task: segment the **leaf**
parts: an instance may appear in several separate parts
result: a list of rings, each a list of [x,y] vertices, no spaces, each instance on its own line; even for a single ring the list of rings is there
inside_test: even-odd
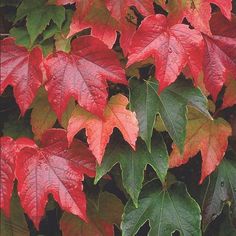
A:
[[[208,119],[200,113],[192,109],[189,113],[189,117],[187,127],[187,132],[183,155],[181,155],[176,145],[173,145],[173,150],[170,156],[169,165],[171,168],[179,166],[188,162],[190,158],[194,157],[200,150],[202,159],[202,167],[200,185],[206,177],[213,172],[218,165],[219,165],[223,158],[228,145],[228,138],[231,134],[231,128],[229,124],[222,118],[218,118],[214,120]]]
[[[18,45],[26,47],[26,48],[30,48],[30,39],[27,29],[24,27],[15,27],[10,30],[10,36],[14,38],[15,38],[15,43]]]
[[[235,38],[231,38],[220,36],[213,36],[211,37],[204,35],[205,46],[203,58],[203,62],[204,82],[207,89],[212,95],[214,100],[216,101],[217,96],[226,80],[230,76],[236,77],[236,42]]]
[[[97,115],[102,116],[106,104],[107,94],[107,80],[124,84],[127,84],[124,72],[114,52],[108,49],[107,46],[97,39],[90,36],[84,36],[72,41],[72,49],[70,53],[61,52],[57,52],[54,54],[48,56],[45,61],[45,66],[47,74],[47,81],[45,86],[48,93],[48,98],[51,105],[60,120],[63,113],[70,98],[73,96],[80,106]]]
[[[139,1],[131,0],[106,0],[106,5],[107,7],[111,13],[111,14],[116,20],[121,21],[127,14],[128,10],[130,6],[134,6],[139,10],[142,15],[146,16],[150,15],[154,13],[153,1],[151,0],[137,0]]]
[[[47,94],[45,90],[41,89],[39,92],[35,102],[33,103],[30,123],[31,123],[33,134],[34,132],[35,137],[34,137],[36,140],[40,139],[44,132],[50,128],[52,128],[55,123],[57,119],[56,115],[51,108],[47,98]]]
[[[232,5],[231,0],[222,1],[218,0],[173,0],[168,2],[168,3],[165,8],[169,11],[168,18],[168,19],[171,25],[172,24],[181,23],[185,17],[195,29],[207,34],[211,34],[209,23],[211,16],[211,7],[210,3],[212,3],[216,5],[220,8],[222,13],[224,14],[224,16],[230,20],[231,16]]]
[[[74,15],[73,14],[72,22],[70,27],[70,31],[67,37],[69,37],[76,33],[81,31],[87,28],[91,28],[91,35],[99,39],[105,43],[111,49],[116,40],[117,35],[116,31],[120,30],[119,29],[119,25],[117,21],[113,18],[111,16],[105,5],[104,1],[100,0],[95,0],[93,1],[83,1],[80,3],[85,2],[89,6],[85,5],[89,8],[86,13],[86,15],[81,9],[79,5],[77,5],[77,9]]]
[[[47,5],[47,1],[45,0],[23,0],[19,7],[17,9],[17,13],[15,21],[16,22],[21,19],[25,17],[27,21],[26,24],[31,41],[31,45],[32,45],[38,36],[40,34],[44,31],[49,24],[51,20],[57,25],[59,29],[61,28],[62,24],[65,19],[65,9],[62,7],[51,5]]]
[[[213,172],[209,179],[206,191],[205,190],[203,205],[202,204],[203,212],[203,229],[206,230],[207,226],[219,215],[220,215],[223,209],[224,205],[229,205],[231,209],[231,214],[235,223],[236,217],[236,165],[235,161],[231,161],[224,159],[219,166],[215,172]]]
[[[103,119],[93,115],[78,107],[75,109],[69,121],[68,129],[68,133],[67,135],[69,143],[71,143],[76,133],[85,128],[89,146],[90,149],[96,158],[100,165],[105,151],[106,146],[115,127],[120,130],[124,138],[130,145],[135,150],[135,144],[138,134],[138,122],[135,113],[125,109],[128,104],[128,100],[124,95],[119,94],[112,97],[107,105],[105,110]]]
[[[149,221],[150,229],[148,236],[168,236],[177,230],[181,236],[185,236],[189,235],[194,236],[201,236],[200,223],[201,217],[200,212],[200,208],[193,198],[189,194],[184,184],[179,182],[174,184],[168,189],[162,189],[156,180],[154,180],[145,185],[140,195],[139,202],[139,208],[135,208],[131,201],[128,201],[123,214],[121,226],[123,235],[126,236],[131,236],[136,234],[141,226],[147,221]]]
[[[33,144],[31,140],[26,138],[21,138],[16,141],[14,141],[11,137],[5,136],[0,138],[1,147],[0,158],[0,209],[2,209],[7,218],[8,217],[10,216],[10,202],[13,189],[14,182],[13,182],[15,178],[15,166],[16,156],[21,149],[22,148],[26,146],[33,146]]]
[[[68,236],[110,236],[114,235],[113,223],[119,225],[121,220],[121,216],[123,211],[123,205],[119,199],[114,195],[107,192],[102,192],[99,197],[99,203],[97,204],[92,200],[88,200],[88,214],[89,222],[87,223],[83,222],[77,217],[71,214],[64,213],[60,222],[61,229],[63,233],[63,235]]]
[[[135,79],[129,79],[130,95],[130,103],[131,109],[136,112],[139,123],[140,131],[140,135],[147,145],[148,149],[151,150],[151,140],[153,129],[157,114],[160,114],[166,128],[176,145],[182,150],[184,145],[186,133],[186,119],[187,105],[193,106],[208,117],[211,117],[207,109],[207,101],[199,89],[193,87],[190,81],[180,80],[173,84],[167,88],[159,95],[157,94],[158,86],[157,82],[153,79],[143,81]]]
[[[187,25],[179,24],[169,27],[167,19],[164,15],[157,14],[145,18],[134,35],[130,47],[127,67],[136,62],[142,61],[148,58],[152,57],[154,60],[156,68],[156,78],[159,82],[159,92],[163,91],[167,86],[174,82],[184,67],[188,64],[195,79],[197,79],[200,72],[202,63],[201,60],[201,56],[203,47],[202,38],[198,31],[190,29]]]
[[[61,208],[78,216],[87,221],[86,212],[86,199],[83,190],[82,182],[85,174],[91,177],[95,175],[95,163],[94,158],[85,145],[79,141],[73,143],[70,149],[67,149],[68,145],[66,137],[66,131],[61,129],[52,129],[43,134],[41,141],[41,148],[37,147],[31,148],[23,148],[18,155],[16,166],[16,175],[18,182],[18,191],[22,206],[25,212],[31,219],[38,230],[41,218],[44,214],[44,209],[48,200],[48,195],[52,194],[54,198],[59,204]]]
[[[33,100],[42,82],[43,77],[42,72],[40,66],[43,59],[41,50],[39,48],[35,48],[29,52],[26,48],[15,45],[14,38],[7,38],[1,41],[1,65],[0,63],[1,71],[1,83],[0,94],[2,94],[6,87],[9,85],[13,86],[14,95],[19,106],[21,111],[22,117],[26,111],[29,107]]]
[[[95,182],[96,184],[106,173],[112,169],[112,167],[119,163],[122,171],[122,181],[125,188],[131,197],[136,207],[138,206],[138,197],[141,190],[144,177],[144,171],[149,164],[153,168],[160,180],[164,183],[168,168],[168,155],[164,141],[161,135],[153,137],[152,148],[151,154],[146,148],[142,141],[137,141],[137,150],[133,151],[127,144],[118,140],[117,137],[111,143],[108,147],[102,162],[101,166],[97,166]]]
[[[10,218],[6,218],[2,212],[0,212],[0,221],[1,227],[0,231],[1,235],[4,235],[9,236],[7,235],[14,236],[29,236],[29,232],[28,228],[24,214],[23,210],[20,204],[19,197],[18,197],[16,192],[14,190],[12,195],[11,202],[11,214]]]
[[[230,107],[236,104],[236,81],[234,80],[230,80],[227,84],[227,85],[224,95],[223,99],[223,103],[221,107],[221,109],[226,109],[224,108]]]

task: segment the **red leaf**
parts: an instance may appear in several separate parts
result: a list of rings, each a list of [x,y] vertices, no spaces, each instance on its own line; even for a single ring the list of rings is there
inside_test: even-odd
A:
[[[220,36],[213,36],[211,37],[204,35],[205,46],[203,58],[203,62],[204,82],[207,89],[212,95],[214,100],[216,100],[218,94],[229,75],[236,77],[236,42],[235,38],[231,38]]]
[[[197,78],[201,69],[201,56],[203,47],[202,38],[198,31],[189,29],[188,25],[179,24],[169,27],[165,15],[153,15],[144,19],[135,34],[134,34],[130,48],[130,52],[128,66],[135,63],[153,56],[156,67],[156,78],[159,82],[159,91],[162,91],[166,87],[176,80],[182,69],[188,64],[195,79]]]
[[[51,193],[62,209],[77,215],[86,221],[86,199],[83,190],[82,182],[84,178],[84,174],[91,176],[95,176],[95,165],[94,158],[83,143],[78,141],[73,143],[71,148],[67,149],[68,144],[66,137],[66,131],[61,129],[50,129],[42,136],[42,148],[35,147],[31,148],[27,147],[22,149],[18,155],[16,166],[16,175],[18,182],[18,191],[22,206],[24,210],[32,220],[38,229],[41,217],[44,215],[44,209],[48,200],[48,195]]]
[[[231,134],[231,127],[226,121],[221,118],[214,120],[210,120],[200,113],[194,110],[190,110],[189,115],[189,120],[187,126],[187,134],[183,154],[181,155],[179,150],[176,145],[173,145],[173,150],[170,156],[169,163],[169,167],[176,167],[186,163],[200,151],[202,158],[202,170],[200,184],[210,174],[211,174],[220,163],[223,158],[228,145],[228,138]]]
[[[223,109],[229,107],[230,107],[236,104],[236,80],[230,80],[227,84],[227,86],[224,94],[222,107],[220,108]]]
[[[1,152],[0,153],[0,207],[8,218],[10,215],[10,203],[13,187],[15,176],[15,166],[16,156],[19,151],[24,147],[29,146],[33,146],[34,144],[31,139],[25,138],[21,138],[16,141],[15,141],[10,137],[4,136],[6,137],[0,137]]]
[[[7,38],[1,41],[1,61],[0,65],[1,69],[1,83],[0,94],[2,94],[5,89],[9,84],[13,86],[14,95],[19,106],[21,111],[21,114],[24,115],[26,110],[28,109],[34,98],[42,82],[43,77],[42,72],[40,66],[42,62],[43,58],[40,48],[35,48],[29,52],[25,47],[15,45],[14,38]]]
[[[102,160],[105,150],[106,146],[115,127],[119,129],[123,135],[124,139],[130,144],[133,149],[135,149],[135,144],[138,134],[138,122],[134,113],[125,109],[128,104],[128,101],[126,97],[120,94],[117,95],[112,97],[106,107],[104,114],[104,119],[99,118],[93,115],[78,107],[74,111],[68,125],[68,133],[67,137],[70,144],[72,140],[76,133],[85,128],[90,150],[92,151],[98,162],[100,164]]]
[[[72,51],[68,54],[64,52],[57,52],[46,59],[45,66],[48,80],[46,84],[46,88],[48,91],[49,102],[59,118],[60,119],[64,110],[65,110],[70,97],[74,97],[80,105],[89,111],[100,116],[102,115],[105,107],[108,94],[107,93],[107,80],[124,84],[127,84],[124,72],[114,52],[108,49],[107,46],[97,39],[90,36],[85,36],[75,39],[72,43]]]

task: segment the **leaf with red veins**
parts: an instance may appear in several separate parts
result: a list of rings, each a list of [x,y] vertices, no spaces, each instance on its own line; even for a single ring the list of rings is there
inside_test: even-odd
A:
[[[2,94],[6,87],[9,85],[13,86],[14,95],[19,106],[22,114],[23,116],[29,107],[33,100],[42,82],[43,76],[40,65],[41,65],[43,58],[42,53],[40,48],[34,48],[30,51],[23,47],[15,44],[15,40],[12,38],[7,38],[1,41],[1,60],[0,64],[1,70],[1,81],[0,94]]]
[[[37,228],[38,229],[41,218],[44,214],[44,210],[48,200],[48,195],[52,194],[54,198],[64,210],[72,213],[78,216],[84,220],[87,220],[86,213],[86,198],[83,192],[83,187],[82,182],[85,174],[91,177],[95,175],[95,160],[92,154],[83,143],[77,140],[77,142],[73,142],[72,146],[69,150],[66,135],[66,131],[61,129],[50,129],[42,136],[41,148],[37,147],[31,148],[27,147],[22,149],[18,155],[16,166],[16,175],[18,182],[18,191],[22,206],[25,212],[32,220]]]
[[[213,3],[219,7],[226,18],[230,19],[231,18],[231,14],[232,6],[231,0],[222,1],[220,0],[173,0],[168,2],[168,4],[166,4],[166,8],[169,13],[168,15],[168,19],[171,25],[172,24],[181,23],[186,16],[187,19],[194,28],[198,30],[207,34],[211,34],[210,30],[209,23],[211,16],[211,7],[210,3]]]
[[[72,49],[70,53],[61,52],[61,51],[47,57],[45,61],[45,66],[48,79],[45,86],[48,93],[48,98],[51,105],[60,120],[71,96],[74,97],[83,108],[99,116],[102,116],[106,105],[108,93],[107,92],[107,80],[118,83],[127,84],[124,72],[114,52],[108,49],[106,45],[99,40],[90,36],[84,36],[72,41]]]
[[[119,24],[110,14],[103,1],[101,0],[95,0],[92,5],[88,5],[91,6],[86,10],[86,14],[85,15],[82,8],[82,11],[80,6],[77,6],[77,9],[73,16],[71,25],[70,26],[70,31],[67,37],[69,37],[76,33],[88,28],[91,28],[91,35],[99,39],[105,43],[110,49],[113,46],[116,40],[117,35],[117,31],[119,31]]]
[[[135,6],[142,15],[147,16],[153,14],[154,12],[153,0],[111,0],[106,0],[106,5],[111,14],[116,20],[121,21],[127,14],[129,7],[134,6]]]
[[[231,38],[220,36],[213,36],[211,37],[204,35],[203,36],[205,42],[205,46],[203,58],[203,63],[204,81],[206,88],[211,94],[216,102],[217,96],[226,80],[230,75],[236,78],[236,38]]]
[[[187,25],[179,24],[169,27],[166,17],[163,15],[153,15],[144,19],[133,37],[130,48],[127,67],[136,62],[142,61],[150,57],[154,58],[156,69],[156,78],[159,82],[159,90],[160,92],[166,87],[175,81],[177,77],[185,66],[188,64],[195,79],[197,79],[202,67],[201,57],[203,49],[203,42],[202,37],[198,31],[190,29]]]
[[[226,109],[224,108],[230,107],[236,104],[236,80],[230,80],[228,83],[227,81],[226,88],[223,99],[223,103],[221,109]]]
[[[170,156],[169,163],[170,168],[177,167],[188,162],[190,158],[194,157],[200,150],[202,159],[202,167],[200,185],[206,177],[213,172],[220,163],[223,158],[228,145],[228,138],[231,134],[231,127],[224,119],[220,118],[213,120],[207,118],[196,110],[190,109],[189,114],[188,113],[189,118],[187,126],[187,134],[183,154],[181,155],[179,150],[175,144],[173,144],[173,150]]]
[[[0,153],[0,207],[8,218],[10,215],[10,202],[14,183],[15,175],[15,163],[17,155],[18,152],[24,147],[29,146],[33,146],[34,142],[31,140],[27,138],[20,138],[15,141],[10,137],[6,136],[4,137],[0,137],[1,152]]]
[[[96,158],[100,165],[105,151],[106,146],[115,127],[120,130],[125,140],[130,144],[133,149],[135,149],[135,145],[138,134],[138,122],[135,113],[125,109],[128,104],[128,100],[124,95],[119,94],[112,97],[106,107],[104,114],[104,119],[99,118],[87,112],[81,108],[77,107],[72,114],[71,118],[68,125],[68,133],[67,135],[69,143],[71,143],[76,133],[85,128],[88,141],[90,149]]]
[[[210,25],[211,31],[213,35],[218,35],[227,37],[236,38],[236,14],[235,16],[232,12],[231,20],[229,20],[226,18],[219,12],[213,14],[210,21]]]

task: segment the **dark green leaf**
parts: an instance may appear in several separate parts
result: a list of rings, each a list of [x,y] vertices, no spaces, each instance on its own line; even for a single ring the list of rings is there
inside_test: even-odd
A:
[[[154,180],[145,185],[140,195],[139,202],[139,206],[137,209],[130,200],[125,207],[121,225],[123,236],[131,236],[135,235],[143,224],[148,220],[150,227],[149,236],[170,236],[174,231],[179,231],[181,236],[201,236],[200,222],[201,218],[199,205],[195,201],[188,193],[184,184],[179,182],[171,185],[169,189],[162,189],[157,180]]]
[[[30,43],[30,39],[27,29],[24,27],[19,27],[17,28],[15,27],[10,30],[10,36],[15,38],[16,40],[16,44],[23,46],[27,48],[29,48],[31,44]]]

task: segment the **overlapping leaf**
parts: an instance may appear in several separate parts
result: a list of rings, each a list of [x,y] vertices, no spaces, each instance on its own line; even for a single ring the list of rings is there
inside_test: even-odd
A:
[[[128,66],[132,64],[146,59],[152,56],[156,67],[156,78],[159,82],[159,92],[175,81],[177,77],[185,66],[188,65],[194,78],[197,79],[201,69],[202,64],[201,59],[201,54],[203,47],[202,37],[198,31],[190,29],[187,25],[181,24],[177,24],[169,27],[167,19],[164,15],[157,14],[145,18],[134,35],[130,46]]]
[[[13,86],[14,95],[19,106],[22,114],[23,116],[29,107],[33,100],[42,82],[43,77],[41,69],[41,64],[43,59],[41,50],[39,48],[35,48],[30,51],[23,47],[15,45],[14,38],[7,38],[1,41],[1,61],[0,65],[1,69],[1,81],[0,93],[2,94],[6,87],[9,85]]]
[[[187,118],[186,120],[187,105],[193,106],[208,117],[210,117],[207,108],[207,101],[199,89],[193,87],[190,81],[178,81],[170,86],[159,95],[157,94],[158,86],[156,80],[152,79],[144,81],[139,80],[135,79],[131,79],[129,83],[130,89],[130,103],[131,109],[136,112],[139,123],[140,131],[140,135],[147,145],[150,151],[150,148],[152,133],[157,114],[159,113],[164,123],[167,130],[177,146],[182,150],[184,145],[186,133],[186,128]]]
[[[75,109],[69,121],[68,128],[68,139],[70,144],[76,133],[85,128],[89,146],[90,150],[92,151],[98,162],[100,164],[102,160],[105,150],[107,144],[109,140],[114,128],[117,127],[121,132],[124,138],[130,145],[135,150],[135,144],[138,134],[138,122],[134,113],[126,109],[126,107],[128,104],[128,99],[124,96],[119,94],[112,97],[106,107],[104,114],[104,118],[100,118],[89,113],[79,107]]]
[[[189,235],[194,236],[201,236],[200,221],[201,217],[200,212],[200,208],[193,198],[188,193],[184,184],[178,182],[174,184],[167,189],[162,189],[156,180],[155,180],[145,185],[140,195],[139,202],[139,206],[137,209],[130,200],[125,207],[121,226],[123,235],[128,236],[135,235],[143,224],[147,221],[149,221],[150,229],[148,235],[153,236],[168,236],[177,230],[181,236]]]
[[[126,190],[130,195],[133,201],[136,206],[138,205],[138,197],[142,187],[142,183],[144,179],[144,171],[148,165],[152,166],[160,180],[164,183],[168,168],[168,154],[162,137],[159,135],[153,138],[152,147],[152,152],[150,153],[141,141],[138,141],[136,151],[134,151],[126,144],[116,138],[111,143],[108,147],[101,165],[97,167],[95,183],[104,175],[109,171],[119,162],[122,172],[122,181],[124,186]]]
[[[213,120],[207,118],[197,111],[192,109],[189,113],[189,117],[187,127],[187,132],[183,155],[181,155],[179,150],[176,145],[173,145],[173,150],[171,154],[169,163],[170,167],[174,167],[179,166],[188,162],[190,158],[194,157],[201,150],[202,162],[202,166],[200,183],[202,183],[205,178],[214,171],[217,166],[219,165],[223,158],[228,145],[228,138],[231,134],[231,127],[224,119],[220,118]]]
[[[60,120],[62,115],[66,108],[70,97],[74,97],[82,107],[97,115],[102,116],[106,104],[107,94],[107,80],[118,83],[127,84],[123,70],[114,52],[108,49],[107,46],[97,39],[90,36],[84,36],[72,41],[72,49],[70,53],[66,53],[60,51],[46,58],[45,65],[47,73],[47,82],[45,86],[48,92],[48,98],[51,105]]]
[[[73,143],[69,150],[66,135],[66,131],[59,129],[52,129],[43,134],[41,141],[41,148],[37,147],[31,148],[27,147],[22,149],[18,155],[16,166],[16,175],[18,182],[18,191],[22,206],[25,212],[32,220],[38,229],[41,218],[44,214],[44,209],[48,200],[48,194],[52,194],[54,198],[59,204],[61,208],[78,216],[85,220],[87,219],[86,214],[86,200],[82,183],[85,174],[89,176],[95,176],[95,160],[92,154],[83,143],[78,141]]]

